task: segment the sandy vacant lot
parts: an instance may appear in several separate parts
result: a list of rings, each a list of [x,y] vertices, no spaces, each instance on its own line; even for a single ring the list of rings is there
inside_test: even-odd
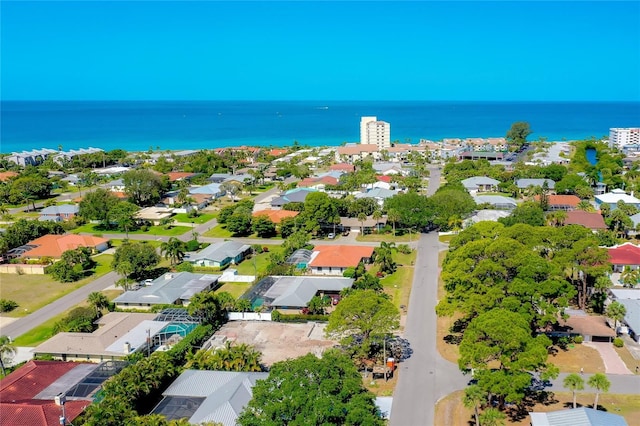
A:
[[[334,346],[336,342],[325,339],[324,334],[325,324],[310,323],[298,324],[290,324],[271,322],[249,321],[232,321],[225,324],[215,335],[224,336],[233,341],[252,345],[263,354],[262,361],[269,366],[276,362],[301,356],[309,353],[320,354],[326,349]]]

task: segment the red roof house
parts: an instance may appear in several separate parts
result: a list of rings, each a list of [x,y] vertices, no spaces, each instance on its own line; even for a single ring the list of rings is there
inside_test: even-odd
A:
[[[296,211],[280,210],[270,210],[266,209],[268,210],[263,210],[257,211],[252,214],[253,217],[265,216],[269,218],[274,224],[278,224],[285,218],[292,218],[297,216],[300,213]]]
[[[345,163],[338,163],[331,166],[330,166],[329,170],[334,171],[354,172],[355,170],[355,166],[351,164]]]
[[[355,267],[362,261],[368,262],[373,255],[374,247],[368,246],[332,245],[318,245],[314,247],[311,259],[308,265],[313,275],[337,275],[341,276],[346,269],[350,267]]]
[[[568,211],[575,210],[580,202],[580,198],[574,195],[548,195],[548,210],[563,210]],[[540,196],[535,196],[534,199],[539,202]]]
[[[54,426],[60,424],[61,407],[57,406],[53,399],[54,393],[44,391],[66,374],[81,364],[72,362],[50,361],[32,361],[0,380],[0,421],[3,425],[22,426],[35,426],[46,425]],[[65,404],[65,415],[69,425],[91,402],[86,400],[67,400]]]
[[[95,251],[100,252],[107,249],[109,240],[101,237],[97,237],[89,235],[78,235],[74,234],[58,235],[49,234],[26,243],[36,247],[24,253],[24,257],[33,258],[50,257],[56,259],[60,258],[63,252],[76,249],[80,247],[88,247]]]
[[[614,272],[622,272],[627,266],[633,269],[636,269],[640,267],[640,247],[637,246],[629,242],[613,247],[607,249],[610,256],[610,261],[613,266]]]
[[[579,210],[567,211],[567,217],[564,223],[566,225],[573,225],[571,224],[581,225],[594,231],[608,229],[601,214],[593,212],[587,212]]]

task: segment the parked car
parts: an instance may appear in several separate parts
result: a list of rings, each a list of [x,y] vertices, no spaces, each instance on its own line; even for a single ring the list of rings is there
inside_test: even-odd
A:
[[[343,236],[348,236],[350,232],[350,230],[349,229],[345,229],[342,233]]]
[[[334,239],[336,237],[335,233],[329,233],[327,236],[328,239]]]

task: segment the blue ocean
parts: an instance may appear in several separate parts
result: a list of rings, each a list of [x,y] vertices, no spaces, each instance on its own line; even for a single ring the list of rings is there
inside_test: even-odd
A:
[[[245,145],[276,146],[290,145],[297,141],[304,146],[336,145],[359,141],[359,122],[361,116],[374,116],[391,123],[391,139],[402,142],[418,143],[421,138],[436,141],[444,138],[503,137],[514,121],[528,121],[534,133],[528,139],[535,140],[543,137],[550,141],[570,140],[609,135],[609,127],[640,127],[640,102],[454,102],[406,101],[158,101],[1,101],[0,153],[40,148],[71,149],[91,146],[108,150],[120,148],[130,151],[200,149]]]

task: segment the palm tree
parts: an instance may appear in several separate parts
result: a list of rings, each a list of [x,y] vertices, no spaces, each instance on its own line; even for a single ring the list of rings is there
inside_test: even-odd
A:
[[[5,336],[0,336],[0,367],[3,377],[6,376],[5,365],[5,359],[12,359],[17,352],[16,348],[11,343],[9,337]]]
[[[611,383],[603,373],[596,373],[588,379],[588,385],[596,390],[596,394],[593,408],[597,410],[598,405],[598,401],[600,392],[608,392]]]
[[[506,415],[502,412],[495,408],[489,408],[483,412],[479,417],[480,423],[483,426],[501,426],[505,424]]]
[[[96,291],[89,294],[87,300],[95,309],[96,313],[96,317],[100,315],[102,309],[108,307],[110,303],[106,295],[100,292]]]
[[[614,301],[608,305],[606,309],[606,315],[615,321],[615,330],[619,329],[618,328],[618,322],[623,320],[626,314],[626,307],[622,304],[616,301]]]
[[[594,210],[594,208],[589,201],[585,200],[581,200],[577,205],[577,209],[583,211],[589,212],[593,212]]]
[[[175,237],[171,237],[167,242],[163,242],[160,246],[160,251],[171,264],[173,266],[180,262],[184,259],[185,253],[185,243],[181,241]]]
[[[486,395],[484,391],[477,385],[471,385],[465,389],[465,393],[463,403],[466,408],[473,408],[474,410],[475,422],[476,426],[479,426],[479,408],[482,403],[486,400]]]
[[[577,391],[584,389],[584,381],[581,376],[575,373],[572,373],[565,377],[563,382],[563,386],[571,391],[573,395],[573,408],[575,409],[577,405],[576,400]]]
[[[640,270],[636,269],[632,269],[626,266],[621,274],[620,281],[625,287],[629,287],[633,288],[640,280]]]
[[[365,234],[364,227],[364,222],[366,221],[367,217],[365,213],[359,213],[357,217],[358,221],[360,221],[361,225],[361,235],[365,236],[363,235]]]
[[[463,220],[457,215],[454,215],[449,218],[448,223],[449,228],[456,233],[461,229]]]
[[[388,221],[392,222],[394,237],[396,234],[396,224],[400,219],[400,214],[397,210],[393,209],[389,209],[387,213],[387,215]]]

